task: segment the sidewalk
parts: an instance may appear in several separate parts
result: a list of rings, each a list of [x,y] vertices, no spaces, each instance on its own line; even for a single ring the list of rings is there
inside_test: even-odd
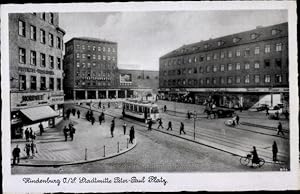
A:
[[[79,163],[84,163],[109,158],[126,152],[135,147],[136,141],[132,144],[128,144],[129,135],[129,128],[126,135],[123,134],[123,129],[121,129],[121,121],[116,120],[116,125],[113,138],[111,137],[110,130],[111,118],[106,118],[106,122],[101,125],[97,121],[93,125],[84,118],[83,119],[84,114],[83,113],[79,119],[77,117],[71,116],[69,120],[63,120],[55,126],[57,128],[46,128],[42,136],[38,135],[36,141],[38,153],[35,153],[35,156],[27,159],[24,149],[26,140],[12,140],[11,147],[12,151],[18,143],[21,150],[20,161],[19,165],[38,166],[57,166],[74,164]],[[65,140],[62,128],[71,122],[73,123],[76,130],[73,141],[68,136],[68,141]]]

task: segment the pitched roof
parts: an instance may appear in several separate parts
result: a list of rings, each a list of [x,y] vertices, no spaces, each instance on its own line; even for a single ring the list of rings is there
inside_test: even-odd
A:
[[[203,52],[230,47],[255,42],[271,39],[287,36],[288,36],[288,22],[265,27],[258,27],[255,29],[247,31],[221,37],[204,41],[202,41],[182,46],[166,54],[161,57],[163,60],[163,58],[174,57],[184,55],[198,53]],[[278,33],[274,35],[271,34],[273,29],[278,31]],[[237,41],[238,42],[233,42],[234,37]],[[254,39],[251,38],[251,35],[254,35]]]

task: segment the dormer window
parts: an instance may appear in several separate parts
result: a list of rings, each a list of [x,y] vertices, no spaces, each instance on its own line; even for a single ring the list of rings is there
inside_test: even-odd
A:
[[[278,35],[276,34],[280,33],[280,31],[276,29],[272,29],[271,34],[274,35]]]
[[[233,43],[238,43],[236,42],[240,41],[240,38],[235,37],[234,39],[233,37]]]
[[[218,41],[217,45],[220,46],[221,46],[225,43],[222,41]]]
[[[251,39],[253,40],[257,38],[258,36],[258,34],[254,33],[250,35]]]

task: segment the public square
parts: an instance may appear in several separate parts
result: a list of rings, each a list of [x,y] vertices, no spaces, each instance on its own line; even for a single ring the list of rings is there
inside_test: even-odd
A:
[[[160,106],[160,115],[162,119],[164,128],[157,129],[158,123],[153,124],[151,131],[147,130],[147,124],[127,117],[122,118],[121,101],[110,101],[110,108],[105,108],[105,122],[100,125],[97,118],[93,125],[85,119],[85,113],[92,109],[96,119],[103,110],[98,108],[98,102],[94,102],[91,107],[85,103],[77,104],[66,104],[65,109],[73,109],[80,110],[81,114],[80,119],[71,114],[70,119],[63,120],[54,128],[47,128],[42,136],[37,135],[37,146],[38,152],[34,158],[26,159],[24,153],[21,165],[13,166],[12,174],[66,173],[102,173],[125,172],[219,172],[272,171],[289,170],[289,133],[285,130],[285,136],[277,135],[276,128],[278,121],[266,119],[265,112],[235,111],[240,117],[240,125],[233,127],[226,126],[224,122],[230,118],[207,119],[207,115],[203,113],[204,106],[191,104],[178,103],[160,100],[156,103]],[[252,146],[256,146],[259,157],[267,162],[260,168],[252,168],[240,164],[240,157],[250,153]],[[65,143],[62,128],[70,122],[74,123],[76,130],[74,140]],[[134,126],[136,132],[134,145],[129,144],[127,149],[128,133],[131,126]],[[279,162],[272,162],[272,142],[277,141]],[[116,120],[115,136],[111,138],[109,126],[114,116]],[[195,109],[197,113],[197,119],[188,119],[186,115],[188,111],[193,112]],[[185,123],[185,134],[179,135],[179,122]],[[288,120],[281,119],[284,130],[289,128]],[[172,121],[173,131],[166,130],[168,121]],[[124,136],[122,126],[125,121],[127,125],[127,134]],[[103,157],[103,148],[106,144],[106,155],[113,155],[107,158]],[[118,153],[117,142],[121,142],[119,152],[125,151],[121,154]],[[109,101],[103,100],[102,104],[107,107]],[[85,161],[85,148],[89,150]],[[162,111],[165,104],[167,108],[167,112]],[[195,139],[194,136],[194,121],[195,123]],[[255,123],[257,127],[248,124]],[[14,149],[15,142],[12,146]]]

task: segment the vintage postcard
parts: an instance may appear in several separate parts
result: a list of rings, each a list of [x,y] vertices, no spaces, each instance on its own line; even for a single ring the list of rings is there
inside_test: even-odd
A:
[[[1,48],[2,148],[3,184],[4,192],[114,192],[137,191],[238,191],[261,190],[299,190],[299,117],[297,45],[297,26],[296,3],[289,1],[245,1],[241,2],[155,2],[41,4],[1,5]]]

